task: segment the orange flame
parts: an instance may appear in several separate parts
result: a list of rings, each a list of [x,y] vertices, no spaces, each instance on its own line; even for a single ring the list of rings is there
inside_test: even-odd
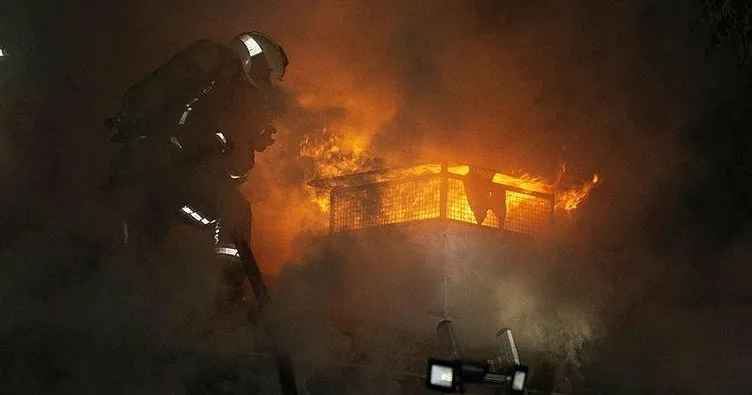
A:
[[[313,160],[315,168],[314,178],[327,178],[370,170],[374,168],[375,158],[365,154],[361,143],[357,141],[345,141],[343,137],[337,134],[330,132],[324,127],[318,135],[308,135],[300,142],[299,149],[300,157]]]
[[[586,182],[579,188],[566,189],[557,193],[555,207],[558,209],[570,212],[576,209],[589,195],[592,190],[599,182],[599,176],[595,173],[592,179]]]
[[[512,176],[497,172],[494,175],[492,181],[497,184],[513,186],[524,190],[545,193],[552,193],[553,187],[542,177],[535,177],[528,174],[523,174],[517,177]],[[470,166],[464,165],[460,165],[456,166],[450,166],[448,169],[449,173],[463,176],[468,174]]]
[[[325,127],[304,137],[299,146],[299,157],[313,161],[314,170],[313,179],[334,177],[372,170],[378,167],[376,158],[364,152],[363,142],[353,139],[348,141],[341,135],[330,131]],[[309,188],[312,202],[324,213],[328,213],[330,204],[328,192],[322,190]]]
[[[382,162],[364,148],[367,144],[356,139],[348,139],[341,134],[322,128],[304,137],[299,146],[300,157],[312,161],[314,168],[313,179],[330,178],[381,169]],[[555,182],[550,182],[543,177],[530,175],[526,173],[518,176],[512,176],[498,172],[493,175],[492,181],[497,184],[516,187],[522,190],[555,195],[554,207],[557,211],[569,213],[576,209],[589,195],[599,182],[599,176],[594,174],[592,179],[577,187],[563,188],[558,185],[567,169],[563,164]],[[428,172],[437,173],[441,170],[439,165],[424,165],[382,174],[383,179],[378,177],[373,178],[372,182],[418,175]],[[309,188],[312,203],[323,213],[329,213],[330,199],[328,191],[315,188]],[[521,194],[510,194],[506,202],[508,209],[536,204],[536,196]],[[449,211],[454,211],[459,218],[471,220],[473,214],[467,202],[456,201]],[[464,176],[468,174],[470,165],[454,165],[447,168],[450,174]],[[497,221],[491,212],[484,223]],[[395,218],[408,215],[404,213],[394,213]]]

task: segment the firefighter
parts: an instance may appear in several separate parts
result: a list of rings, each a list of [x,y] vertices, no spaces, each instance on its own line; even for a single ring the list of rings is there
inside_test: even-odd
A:
[[[112,139],[120,147],[110,181],[118,192],[118,200],[123,211],[122,230],[123,241],[142,251],[158,244],[166,235],[175,216],[203,229],[217,256],[227,261],[241,263],[260,306],[266,302],[268,294],[253,254],[250,241],[251,215],[249,204],[236,189],[236,185],[243,182],[254,163],[254,155],[272,145],[275,130],[270,124],[276,114],[273,100],[277,91],[272,80],[281,80],[289,63],[283,48],[266,34],[254,31],[238,35],[226,46],[207,40],[200,40],[177,54],[164,65],[125,91],[119,113],[107,121],[108,127],[116,132]]]

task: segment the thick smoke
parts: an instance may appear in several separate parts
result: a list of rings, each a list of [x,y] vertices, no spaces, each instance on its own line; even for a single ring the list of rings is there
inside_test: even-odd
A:
[[[281,167],[289,167],[291,175],[313,177],[317,173],[304,163],[284,161],[273,150],[289,153],[306,135],[327,125],[344,136],[343,149],[359,148],[393,166],[416,161],[452,160],[514,172],[519,170],[552,178],[562,160],[569,165],[566,182],[579,183],[597,171],[611,187],[602,189],[600,199],[610,206],[602,222],[611,228],[614,221],[626,221],[650,201],[656,189],[667,188],[685,161],[676,140],[694,108],[702,107],[711,82],[701,79],[698,65],[704,54],[689,32],[695,17],[692,9],[678,11],[646,3],[622,5],[594,1],[575,5],[550,2],[463,2],[430,6],[421,2],[321,2],[306,8],[277,2],[260,11],[261,21],[284,19],[296,29],[280,29],[272,22],[268,27],[295,56],[285,83],[295,94],[296,110],[284,122],[290,127],[278,146],[260,159],[269,176],[259,170],[255,176],[276,180]],[[285,201],[268,219],[259,210],[256,217],[268,224],[277,222]],[[378,27],[364,29],[361,20],[373,21]],[[312,123],[302,126],[301,111],[313,114],[303,117]],[[283,262],[268,255],[276,267]]]
[[[698,338],[688,343],[655,335],[663,330],[689,340],[698,336],[681,317],[702,316],[705,326],[728,315],[711,316],[691,307],[675,307],[693,287],[686,269],[673,262],[691,255],[687,242],[677,241],[669,250],[655,241],[663,230],[644,231],[645,226],[656,225],[652,217],[679,195],[681,185],[691,178],[695,157],[680,140],[689,126],[705,113],[729,80],[706,74],[707,67],[734,75],[729,65],[704,53],[698,9],[685,4],[583,2],[575,5],[552,2],[484,2],[432,4],[420,2],[359,2],[355,3],[325,2],[298,9],[272,6],[266,11],[275,16],[280,12],[301,28],[278,32],[303,65],[292,70],[288,80],[301,108],[318,114],[333,108],[347,115],[338,124],[346,138],[354,133],[372,156],[383,158],[392,166],[415,160],[453,160],[511,171],[521,169],[550,176],[561,159],[570,165],[570,183],[597,171],[606,181],[577,216],[571,249],[560,247],[542,265],[526,267],[515,281],[491,280],[492,284],[523,301],[495,312],[499,321],[514,326],[529,349],[564,355],[585,373],[587,363],[600,367],[591,373],[605,381],[594,384],[615,391],[620,387],[628,391],[655,385],[655,390],[690,391],[711,388],[683,378],[682,371],[699,371],[705,364],[689,362],[691,357],[672,352],[665,357],[656,356],[649,350],[687,347],[699,351],[708,347]],[[290,312],[291,322],[326,323],[326,314],[300,315]],[[289,289],[307,289],[310,284],[305,258],[296,281]],[[311,130],[291,128],[287,137],[295,141]],[[671,377],[668,383],[643,378],[653,368],[656,377]],[[480,311],[488,301],[485,295],[474,300]],[[363,20],[374,21],[374,29],[364,28]],[[373,328],[388,329],[376,318]],[[282,208],[265,221],[275,221]],[[375,303],[364,306],[364,310],[376,310]],[[525,279],[536,283],[525,289]],[[321,303],[338,304],[326,298]]]
[[[274,304],[258,326],[276,333],[284,346],[334,371],[340,363],[408,370],[436,345],[424,343],[441,314],[435,303],[434,272],[393,264],[402,260],[353,239],[323,250],[311,247],[315,234],[326,230],[304,183],[315,174],[316,165],[299,158],[298,147],[304,137],[326,127],[390,166],[416,160],[454,160],[509,171],[520,170],[552,176],[560,160],[568,162],[573,183],[599,172],[605,182],[575,215],[576,226],[569,242],[533,259],[522,256],[513,270],[467,281],[485,292],[458,302],[470,309],[454,318],[470,349],[488,344],[497,325],[512,326],[525,351],[562,355],[600,387],[616,393],[655,391],[725,393],[746,390],[741,352],[751,345],[743,330],[747,299],[744,287],[749,238],[735,240],[731,249],[707,261],[726,263],[698,290],[695,269],[675,262],[693,261],[696,249],[687,241],[666,238],[672,230],[650,221],[678,195],[695,158],[679,141],[683,130],[698,120],[733,77],[732,68],[703,52],[698,8],[684,3],[629,2],[479,1],[461,2],[392,1],[242,2],[228,0],[209,5],[199,2],[107,6],[77,2],[57,6],[13,5],[10,15],[25,16],[3,25],[10,52],[25,56],[27,68],[11,91],[16,103],[3,108],[2,182],[13,193],[3,194],[2,271],[3,345],[11,351],[2,362],[16,381],[3,380],[14,391],[28,390],[31,382],[47,383],[39,392],[111,392],[114,385],[126,393],[176,391],[193,368],[191,356],[174,356],[174,345],[240,351],[259,349],[261,343],[231,316],[216,321],[212,297],[220,272],[202,265],[206,251],[168,251],[145,262],[86,244],[102,235],[100,211],[109,145],[100,124],[115,109],[120,91],[188,44],[204,36],[224,42],[241,30],[258,27],[283,43],[293,63],[284,84],[289,91],[289,112],[280,122],[278,144],[257,158],[258,166],[245,191],[254,205],[255,247],[266,272],[278,274]],[[375,379],[365,373],[349,391],[362,393]],[[344,252],[355,248],[372,258],[355,265]],[[699,307],[692,295],[711,295],[717,303]],[[457,269],[458,278],[482,275]],[[471,259],[493,268],[482,255]],[[706,378],[712,364],[720,376]],[[728,77],[705,75],[710,69]]]

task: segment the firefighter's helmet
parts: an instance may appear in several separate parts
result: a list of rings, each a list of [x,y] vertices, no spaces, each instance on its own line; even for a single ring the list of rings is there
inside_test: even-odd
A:
[[[274,79],[281,80],[288,64],[288,58],[283,48],[273,39],[264,33],[253,31],[240,34],[231,41],[230,46],[239,56],[246,78],[255,86],[267,83]]]

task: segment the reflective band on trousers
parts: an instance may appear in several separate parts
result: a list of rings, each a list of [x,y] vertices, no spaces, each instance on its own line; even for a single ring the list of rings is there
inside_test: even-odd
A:
[[[122,219],[122,224],[123,242],[126,244],[130,243],[129,242],[129,228],[127,219]]]
[[[170,138],[170,142],[171,142],[177,147],[182,150],[183,148],[182,144],[180,142],[176,136],[171,136]]]
[[[214,252],[220,255],[224,255],[239,258],[239,253],[237,249],[236,248],[228,247],[217,247]]]
[[[188,206],[182,206],[181,211],[189,216],[194,220],[197,222],[201,223],[203,225],[208,225],[214,221],[208,218],[203,216],[199,213]]]

